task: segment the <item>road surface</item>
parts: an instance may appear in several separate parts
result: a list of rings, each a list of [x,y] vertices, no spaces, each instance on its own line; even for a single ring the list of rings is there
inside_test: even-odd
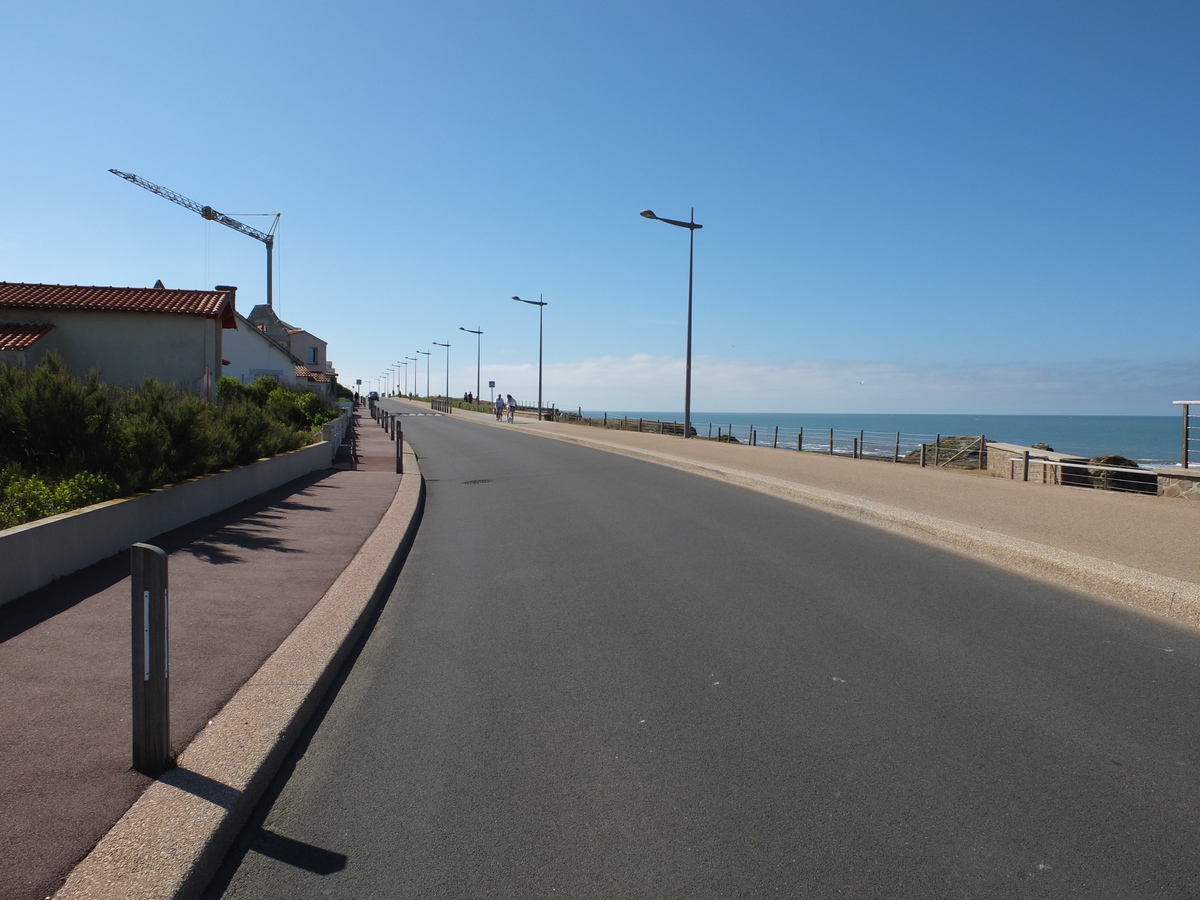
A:
[[[402,422],[428,483],[427,507],[413,550],[368,642],[211,889],[210,897],[585,898],[877,897],[1170,898],[1200,896],[1200,724],[1200,640],[1182,628],[782,500],[645,462],[447,417],[405,416]]]

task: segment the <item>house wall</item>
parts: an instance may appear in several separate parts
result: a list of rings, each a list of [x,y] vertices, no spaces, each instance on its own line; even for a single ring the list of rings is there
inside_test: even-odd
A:
[[[222,330],[221,321],[200,316],[156,313],[59,310],[4,310],[4,319],[15,322],[51,323],[57,326],[25,353],[25,365],[33,367],[52,349],[60,354],[73,374],[83,378],[95,367],[104,382],[123,387],[137,387],[148,376],[196,393],[204,393],[206,367],[213,384],[222,371]]]
[[[295,375],[295,362],[291,356],[245,319],[238,315],[238,330],[227,330],[223,338],[224,358],[230,361],[230,366],[223,366],[223,374],[236,379],[244,384],[252,383],[258,376],[267,375],[275,378],[285,385],[299,387],[307,387],[307,379],[297,379]]]
[[[291,351],[311,372],[326,373],[327,357],[327,343],[309,332],[302,330],[298,330],[291,333]],[[309,353],[315,350],[315,360]]]

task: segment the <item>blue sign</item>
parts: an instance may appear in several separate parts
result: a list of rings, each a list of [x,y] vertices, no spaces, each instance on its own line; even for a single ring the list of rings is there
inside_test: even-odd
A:
[[[494,382],[496,381],[489,381],[489,388],[494,388],[496,383]]]

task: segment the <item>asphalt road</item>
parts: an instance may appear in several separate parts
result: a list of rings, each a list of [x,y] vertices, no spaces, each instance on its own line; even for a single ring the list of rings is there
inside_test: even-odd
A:
[[[409,417],[402,421],[429,485],[424,520],[398,583],[355,664],[214,885],[211,897],[568,898],[1176,898],[1200,896],[1200,641],[1191,631],[775,498],[623,457],[449,418]]]

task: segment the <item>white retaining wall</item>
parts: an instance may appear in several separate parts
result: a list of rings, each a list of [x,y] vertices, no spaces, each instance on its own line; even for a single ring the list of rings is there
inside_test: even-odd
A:
[[[309,473],[330,467],[348,424],[347,415],[324,427],[326,440],[292,452],[130,497],[114,500],[0,531],[0,606],[61,577],[127,549],[132,543],[141,542],[222,510]]]

